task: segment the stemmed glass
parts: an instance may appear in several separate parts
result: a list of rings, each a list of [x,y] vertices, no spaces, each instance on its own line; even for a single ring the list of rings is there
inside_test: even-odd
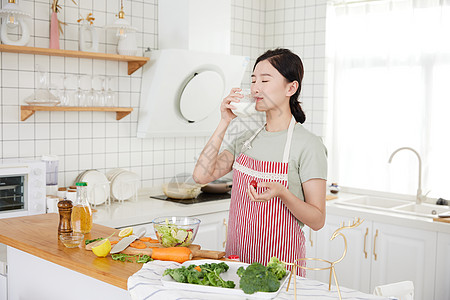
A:
[[[105,82],[106,82],[104,75],[103,77],[99,77],[101,84],[101,91],[98,92],[99,100],[99,101],[101,104],[101,106],[107,106],[106,101],[106,100]]]
[[[66,75],[59,75],[58,78],[58,83],[56,86],[57,91],[57,95],[60,101],[60,105],[63,106],[68,106],[69,102],[66,86]]]
[[[94,76],[90,76],[88,77],[90,80],[90,85],[91,87],[87,93],[86,98],[87,96],[87,102],[91,105],[96,107],[100,106],[97,93],[94,89]]]
[[[84,76],[82,75],[77,75],[77,90],[75,96],[76,103],[75,106],[87,107],[86,99],[86,95],[85,91],[82,90],[81,85],[81,78]]]
[[[107,84],[106,97],[106,106],[108,106],[112,107],[117,106],[116,99],[116,94],[112,89],[112,76],[107,76],[106,79]]]

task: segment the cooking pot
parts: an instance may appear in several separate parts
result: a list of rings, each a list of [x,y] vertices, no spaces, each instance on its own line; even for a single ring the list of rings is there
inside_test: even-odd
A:
[[[213,181],[202,187],[201,186],[201,191],[205,192],[206,193],[225,193],[230,191],[232,187],[232,181],[230,181],[218,179],[218,180]]]

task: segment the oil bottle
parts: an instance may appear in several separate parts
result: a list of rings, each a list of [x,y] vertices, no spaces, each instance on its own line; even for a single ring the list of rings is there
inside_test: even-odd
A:
[[[92,211],[89,204],[87,196],[87,182],[76,182],[77,193],[77,197],[72,209],[72,214],[71,218],[73,231],[85,234],[89,233],[91,231],[93,222]]]

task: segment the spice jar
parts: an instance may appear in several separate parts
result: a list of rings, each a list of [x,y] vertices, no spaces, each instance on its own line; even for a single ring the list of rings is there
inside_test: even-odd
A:
[[[63,187],[59,187],[61,188],[58,188],[57,195],[57,197],[61,198],[65,198],[66,196],[67,188]]]
[[[73,206],[71,201],[66,199],[62,199],[64,200],[59,201],[57,206],[58,206],[59,213],[60,219],[58,229],[58,235],[63,234],[71,233],[73,232],[71,224],[71,220],[72,208]]]
[[[77,190],[77,194],[76,201],[73,206],[72,213],[72,225],[74,232],[77,232],[85,234],[91,232],[93,222],[92,211],[89,204],[87,196],[87,182],[76,182]]]

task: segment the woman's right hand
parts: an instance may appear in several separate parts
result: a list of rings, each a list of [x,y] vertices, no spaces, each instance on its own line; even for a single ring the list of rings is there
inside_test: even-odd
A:
[[[230,92],[223,100],[220,107],[221,115],[221,119],[226,121],[229,122],[232,120],[237,117],[232,111],[232,109],[236,108],[232,105],[232,102],[240,102],[240,98],[244,96],[238,93],[242,90],[239,88],[232,88]]]

